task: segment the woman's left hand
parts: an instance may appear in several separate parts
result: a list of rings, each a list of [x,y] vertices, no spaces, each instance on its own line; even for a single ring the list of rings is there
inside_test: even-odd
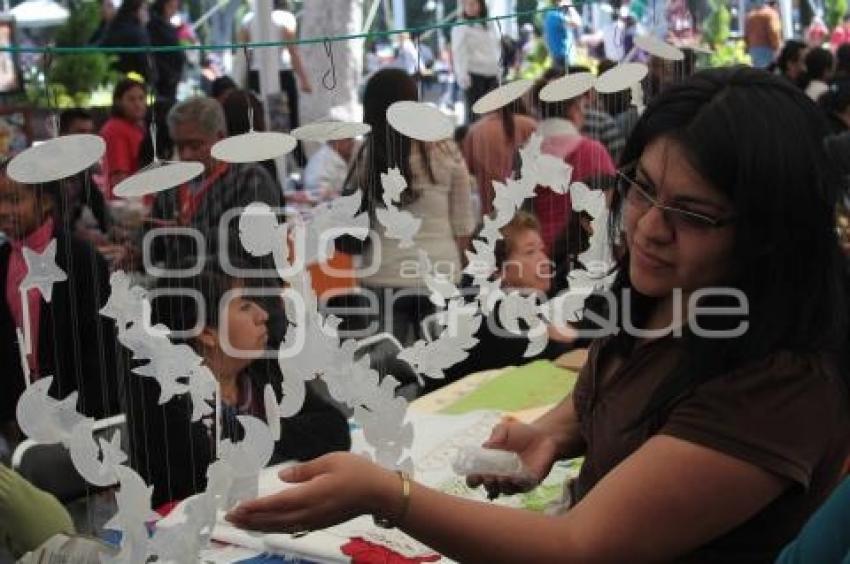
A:
[[[398,479],[395,474],[376,465],[361,456],[348,453],[332,453],[314,460],[282,470],[279,474],[281,480],[298,485],[268,496],[241,503],[226,515],[226,520],[240,528],[272,532],[291,533],[322,529],[348,520],[365,513],[374,513],[386,504],[383,500],[397,485]]]

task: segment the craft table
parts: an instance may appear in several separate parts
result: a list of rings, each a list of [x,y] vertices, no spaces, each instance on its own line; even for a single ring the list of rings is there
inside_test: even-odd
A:
[[[508,413],[527,421],[533,420],[570,392],[575,382],[577,372],[560,368],[548,361],[539,361],[517,368],[512,367],[473,374],[411,402],[408,418],[414,425],[414,444],[410,454],[414,461],[416,479],[429,486],[454,494],[483,501],[486,495],[481,489],[469,490],[462,479],[451,472],[451,463],[458,448],[468,444],[481,444],[502,415]],[[408,556],[434,554],[430,550],[400,531],[377,529],[369,516],[362,516],[344,524],[298,538],[281,534],[253,534],[233,528],[223,521],[216,526],[213,536],[216,540],[238,546],[220,547],[206,555],[203,561],[216,562],[235,561],[217,558],[229,552],[244,555],[245,547],[257,554],[265,551],[286,555],[288,563],[295,557],[311,562],[351,562],[340,548],[356,536],[380,544],[385,544]],[[575,463],[558,464],[550,477],[533,492],[498,499],[499,504],[538,510],[559,497],[563,482],[578,470]],[[260,476],[260,495],[277,491],[286,486],[276,477],[280,467],[266,469]],[[352,452],[370,452],[361,430],[355,428],[352,432]],[[450,562],[445,557],[438,562]]]

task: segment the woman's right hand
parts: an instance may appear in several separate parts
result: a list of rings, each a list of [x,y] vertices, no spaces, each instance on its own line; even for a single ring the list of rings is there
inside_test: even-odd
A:
[[[539,484],[549,473],[558,456],[558,448],[554,439],[538,427],[511,419],[506,419],[494,427],[489,438],[482,446],[486,448],[498,449],[518,453],[524,465],[533,477],[532,481],[500,476],[473,474],[467,477],[467,484],[474,488],[483,484],[491,500],[503,494],[510,495],[531,490]]]

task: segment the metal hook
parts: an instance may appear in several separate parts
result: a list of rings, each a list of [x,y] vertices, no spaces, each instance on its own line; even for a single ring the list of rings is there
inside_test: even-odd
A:
[[[251,90],[251,78],[253,55],[253,51],[250,49],[248,44],[242,44],[242,49],[245,61],[245,73],[243,79],[244,90],[246,91],[246,95],[249,90]],[[261,87],[259,75],[257,77],[256,92],[261,95]],[[248,106],[251,107],[250,100],[248,100]],[[249,122],[253,125],[253,121]]]
[[[157,93],[155,87],[158,77],[158,73],[157,69],[152,52],[149,49],[146,53],[147,81],[150,85],[155,97]]]
[[[329,58],[330,62],[330,69],[324,73],[322,77],[322,83],[325,89],[330,91],[336,88],[337,83],[334,58],[333,59],[332,42],[326,37],[324,41],[324,46],[326,54]]]
[[[54,100],[51,99],[50,78],[50,68],[53,62],[54,57],[51,46],[49,46],[45,49],[42,61],[43,63],[43,70],[47,108],[49,115],[47,119],[47,126],[48,132],[51,137],[57,137],[59,133],[60,127],[58,114],[54,111],[58,106],[58,98]]]
[[[614,45],[621,48],[625,46],[625,28],[621,29],[617,27],[615,22],[613,37]]]
[[[505,62],[504,58],[505,54],[503,43],[503,33],[499,19],[495,19],[494,22],[496,26],[499,37],[499,59],[498,63],[499,69],[499,73],[497,76],[499,86],[501,86],[503,77],[506,75]]]
[[[416,74],[418,86],[418,97],[421,102],[423,95],[423,77],[421,65],[421,34],[416,35]]]

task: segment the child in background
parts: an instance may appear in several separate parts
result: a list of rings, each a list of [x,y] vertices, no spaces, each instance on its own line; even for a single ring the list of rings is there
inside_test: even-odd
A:
[[[109,296],[108,269],[103,257],[88,244],[67,233],[63,227],[65,223],[59,215],[59,186],[55,184],[33,186],[23,185],[9,179],[3,166],[0,170],[0,229],[9,239],[9,244],[0,247],[0,281],[3,291],[0,301],[0,357],[4,362],[3,390],[0,394],[0,429],[11,445],[21,439],[15,420],[15,405],[25,386],[24,361],[32,380],[52,374],[51,396],[62,398],[75,390],[80,392],[78,410],[88,416],[99,418],[117,413],[117,384],[121,374],[120,356],[113,329],[99,313]],[[67,274],[67,280],[53,284],[50,302],[46,300],[35,286],[29,290],[24,304],[19,288],[28,273],[23,250],[27,248],[39,254],[47,253],[55,242],[55,264]],[[23,360],[19,351],[18,329],[24,335],[24,307],[28,308],[31,353]]]
[[[243,430],[236,416],[247,415],[266,420],[263,392],[266,384],[271,384],[279,401],[281,394],[281,375],[276,361],[267,361],[261,357],[269,339],[267,310],[248,295],[242,282],[214,271],[205,271],[195,277],[161,281],[158,287],[166,293],[152,301],[152,325],[162,323],[174,331],[186,331],[201,323],[203,330],[187,341],[214,375],[222,393],[222,438],[241,439]],[[158,405],[159,385],[150,378],[135,378],[130,383],[131,407],[128,414],[133,442],[133,464],[148,483],[154,484],[153,502],[155,507],[169,501],[179,500],[205,490],[207,466],[216,458],[214,415],[191,422],[192,405],[188,395],[177,396],[163,406]],[[306,401],[298,415],[281,420],[281,435],[275,446],[271,464],[293,459],[307,460],[332,451],[349,450],[350,438],[347,423],[341,412],[324,401],[308,387]],[[202,296],[205,304],[203,320],[195,301],[174,290],[197,290]]]

